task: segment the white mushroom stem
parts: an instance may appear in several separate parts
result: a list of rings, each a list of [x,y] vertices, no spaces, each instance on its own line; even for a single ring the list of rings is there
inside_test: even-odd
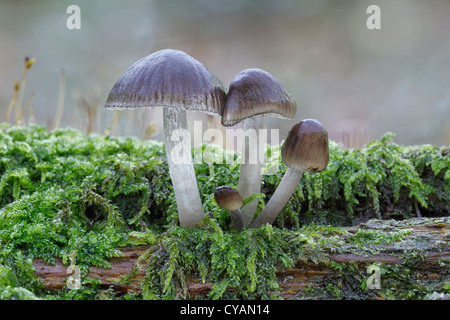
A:
[[[289,200],[289,199],[295,190],[303,174],[303,170],[299,170],[288,168],[279,185],[272,196],[269,201],[261,212],[258,216],[248,227],[254,228],[258,227],[267,223],[272,224]]]
[[[164,130],[167,159],[172,183],[177,204],[180,225],[188,228],[193,226],[202,221],[204,214],[191,155],[191,142],[189,133],[187,129],[187,123],[186,110],[179,108],[166,107],[164,110]]]
[[[244,224],[242,214],[240,209],[235,210],[231,211],[230,210],[231,221],[232,219],[231,226],[232,229],[241,230],[244,228]]]
[[[240,168],[240,175],[237,188],[244,199],[250,195],[260,193],[262,180],[261,172],[262,166],[260,152],[263,152],[261,145],[259,148],[258,137],[259,130],[263,122],[262,116],[253,116],[255,117],[245,119],[243,123],[244,139],[242,153],[242,162]],[[248,226],[253,219],[256,212],[259,199],[256,199],[246,205],[241,209],[244,226]],[[248,137],[248,144],[245,138]]]

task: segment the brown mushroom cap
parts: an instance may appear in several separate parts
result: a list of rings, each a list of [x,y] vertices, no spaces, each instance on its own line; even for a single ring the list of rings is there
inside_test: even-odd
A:
[[[214,193],[214,197],[217,204],[222,208],[231,211],[237,210],[243,206],[243,200],[238,190],[225,186],[216,188]]]
[[[232,126],[245,119],[254,116],[264,114],[279,118],[293,119],[296,113],[296,103],[292,96],[286,91],[278,80],[271,74],[261,69],[253,68],[241,71],[230,84],[227,99],[222,114],[222,124],[225,126]]]
[[[312,119],[306,119],[293,126],[288,135],[283,145],[281,153],[283,162],[289,167],[294,169],[312,172],[318,172],[322,171],[327,167],[329,159],[329,155],[328,134],[326,130],[319,121]]]
[[[201,63],[181,50],[164,49],[153,53],[136,62],[120,77],[113,87],[107,99],[106,108],[119,108],[117,109],[144,107],[175,107],[220,115],[226,98],[225,89],[220,80]]]

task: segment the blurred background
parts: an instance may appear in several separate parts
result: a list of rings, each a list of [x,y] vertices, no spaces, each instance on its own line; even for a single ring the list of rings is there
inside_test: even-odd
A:
[[[38,0],[0,0],[0,122],[28,124],[35,123],[48,126],[71,127],[87,132],[103,132],[108,129],[115,135],[162,139],[162,115],[160,111],[124,111],[112,122],[115,112],[104,108],[107,96],[114,83],[126,69],[139,59],[157,50],[168,48],[183,50],[200,61],[221,79],[226,87],[241,70],[255,67],[263,69],[276,76],[297,101],[298,110],[295,120],[266,119],[267,128],[280,128],[280,139],[284,139],[290,127],[303,118],[319,119],[328,130],[330,138],[347,147],[359,147],[389,131],[396,133],[396,143],[409,145],[427,143],[439,146],[450,143],[450,0],[245,0],[133,0],[129,1],[107,0],[86,1]],[[381,30],[370,30],[365,26],[369,15],[366,10],[372,3],[381,7]],[[66,12],[68,5],[78,5],[81,10],[81,30],[69,30],[65,24],[70,15]],[[220,118],[191,113],[188,118],[204,120],[204,129],[220,125]],[[24,73],[24,57],[35,58],[35,64],[28,70],[25,80],[15,94],[15,85]],[[8,112],[13,95],[21,108]]]

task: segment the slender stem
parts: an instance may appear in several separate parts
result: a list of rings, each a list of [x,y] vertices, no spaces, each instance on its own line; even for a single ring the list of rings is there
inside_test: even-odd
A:
[[[116,110],[112,119],[108,127],[103,133],[102,135],[104,136],[109,135],[113,127],[118,120],[121,114],[121,110]]]
[[[186,227],[192,227],[196,224],[202,221],[204,214],[191,155],[191,141],[189,132],[187,129],[186,111],[180,108],[164,108],[164,124],[167,159],[171,178],[177,204],[180,225]]]
[[[261,171],[262,165],[260,153],[263,146],[258,147],[258,136],[259,130],[263,122],[262,116],[257,116],[243,120],[244,137],[242,155],[242,162],[240,168],[240,176],[237,188],[243,198],[245,198],[253,194],[260,193],[262,180]],[[249,225],[254,218],[259,200],[257,198],[242,208],[241,208],[244,225],[245,226]],[[248,144],[245,138],[248,137]]]
[[[230,211],[231,218],[232,222],[231,223],[231,227],[232,229],[241,230],[244,228],[244,223],[241,211],[239,208],[238,210]]]
[[[57,109],[53,124],[52,129],[55,129],[59,127],[62,116],[63,115],[65,94],[66,88],[66,82],[65,73],[61,71],[60,77],[60,81],[59,92]],[[90,133],[92,132],[88,132],[86,133]]]
[[[288,201],[291,196],[295,190],[302,176],[303,172],[302,170],[297,170],[288,168],[279,185],[270,199],[262,211],[255,220],[251,223],[249,227],[253,228],[258,227],[262,225],[267,223],[272,224],[275,220]]]

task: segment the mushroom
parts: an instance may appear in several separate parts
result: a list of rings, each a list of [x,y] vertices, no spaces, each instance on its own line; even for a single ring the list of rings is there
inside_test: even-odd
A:
[[[141,59],[132,65],[115,83],[107,99],[106,108],[125,109],[132,109],[140,107],[163,107],[164,128],[165,144],[169,169],[176,200],[180,224],[186,227],[191,227],[202,221],[204,214],[192,160],[190,136],[185,134],[187,130],[186,110],[199,111],[214,115],[220,115],[226,98],[225,89],[220,80],[201,63],[183,51],[168,49],[164,49],[153,53]]]
[[[254,68],[241,71],[230,84],[226,102],[222,114],[222,125],[227,126],[233,126],[243,120],[243,130],[246,135],[254,133],[257,134],[259,130],[263,125],[263,115],[267,115],[279,118],[288,119],[294,118],[297,109],[295,101],[274,76],[263,70]],[[260,157],[264,150],[262,145],[258,150],[258,143],[253,144],[247,143],[244,138],[242,154],[243,158],[249,155],[256,155],[256,163],[249,163],[248,159],[241,163],[239,183],[237,187],[244,199],[253,194],[260,193],[262,178],[261,173],[262,165]],[[253,219],[257,208],[258,200],[254,200],[242,208],[242,212],[244,221],[244,225],[248,225]]]
[[[306,119],[292,127],[283,145],[281,154],[282,160],[288,168],[279,185],[267,204],[261,212],[250,225],[250,227],[258,227],[266,223],[272,224],[295,190],[302,176],[304,171],[315,173],[322,171],[327,167],[329,159],[328,135],[326,130],[319,121],[312,119]]]
[[[243,200],[238,190],[232,188],[227,186],[222,186],[215,189],[214,196],[216,203],[222,208],[229,211],[232,220],[231,224],[231,228],[234,229],[241,230],[244,226],[242,214],[240,209],[243,203]]]

